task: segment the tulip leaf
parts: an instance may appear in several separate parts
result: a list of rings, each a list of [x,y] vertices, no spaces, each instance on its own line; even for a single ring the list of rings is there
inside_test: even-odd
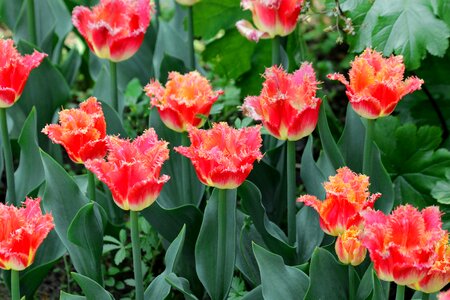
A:
[[[296,252],[294,247],[288,245],[286,236],[280,228],[269,220],[265,212],[265,210],[261,202],[262,197],[260,191],[253,183],[246,181],[238,189],[238,193],[241,199],[242,208],[249,214],[256,228],[261,235],[264,242],[271,251],[282,256],[286,263],[294,263],[296,259]]]
[[[258,300],[263,299],[262,289],[261,285],[259,285],[248,293],[241,299],[244,300]]]
[[[46,153],[42,151],[41,156],[44,168],[46,184],[43,200],[43,204],[45,211],[52,212],[54,218],[55,230],[64,245],[70,254],[71,260],[76,270],[80,273],[91,278],[99,283],[103,282],[100,259],[86,245],[80,246],[73,243],[69,240],[68,230],[72,221],[82,207],[89,203],[88,199],[85,196],[80,190],[74,181],[59,164]],[[95,239],[101,248],[101,243],[103,236],[99,235]],[[101,231],[91,228],[89,229],[98,233]],[[101,222],[96,223],[101,225]]]
[[[324,174],[315,161],[313,157],[313,146],[314,140],[312,135],[310,135],[306,145],[301,159],[301,163],[302,167],[300,171],[302,180],[305,186],[308,193],[317,197],[320,199],[325,199],[325,191],[322,185],[327,179],[327,175],[332,175],[330,174]]]
[[[274,254],[255,244],[253,244],[253,249],[260,271],[262,292],[264,299],[303,299],[308,289],[309,284],[309,280],[308,276],[297,268],[285,265],[282,258],[278,255]]]
[[[199,278],[212,300],[220,300],[227,299],[228,294],[232,281],[235,263],[236,241],[236,190],[222,190],[214,189],[212,194],[206,205],[205,212],[202,224],[195,248],[196,270]]]
[[[326,104],[322,103],[319,114],[318,126],[320,138],[323,150],[325,154],[328,158],[333,166],[335,170],[341,167],[345,166],[344,159],[337,145],[331,132],[328,124],[327,117],[325,110],[326,108]]]
[[[83,296],[75,295],[67,293],[63,291],[61,291],[60,294],[60,300],[86,300],[87,298]]]
[[[74,272],[72,272],[71,275],[81,288],[87,299],[106,300],[112,300],[114,299],[110,293],[105,290],[102,286],[88,277],[82,275]]]
[[[79,72],[80,67],[82,62],[82,58],[80,54],[77,49],[73,48],[74,49],[71,49],[66,59],[62,63],[60,68],[61,72],[65,78],[67,83],[71,86],[73,85]]]
[[[185,297],[185,299],[190,300],[195,300],[199,299],[190,291],[189,285],[189,281],[184,278],[176,276],[176,274],[172,273],[169,274],[165,276],[165,280],[174,288],[181,292]]]
[[[312,256],[309,274],[310,278],[310,287],[305,299],[348,299],[348,267],[338,263],[332,254],[323,248],[316,248]]]
[[[156,277],[145,291],[144,298],[148,300],[154,300],[165,299],[169,294],[171,289],[171,285],[165,280],[166,276],[173,272],[175,266],[176,266],[181,255],[181,251],[183,247],[186,229],[186,226],[183,226],[177,238],[172,242],[167,250],[165,257],[165,270]]]
[[[300,209],[296,216],[297,236],[297,249],[298,263],[304,263],[308,261],[311,257],[316,247],[320,245],[324,237],[324,233],[319,224],[319,218],[317,213],[312,207],[305,206],[301,209]]]

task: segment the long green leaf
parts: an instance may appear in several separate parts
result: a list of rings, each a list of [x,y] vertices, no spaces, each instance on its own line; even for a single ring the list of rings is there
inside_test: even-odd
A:
[[[79,285],[86,296],[87,299],[106,300],[112,300],[114,299],[110,293],[106,291],[103,287],[96,282],[91,279],[90,278],[77,273],[72,272],[71,274],[74,279],[78,284]]]

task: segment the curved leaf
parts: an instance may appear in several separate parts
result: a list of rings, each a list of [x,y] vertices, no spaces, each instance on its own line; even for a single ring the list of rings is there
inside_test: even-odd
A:
[[[103,287],[96,282],[91,279],[90,278],[77,273],[72,272],[71,274],[74,279],[78,284],[79,285],[86,296],[87,299],[106,300],[112,300],[114,299],[110,293],[106,291]]]

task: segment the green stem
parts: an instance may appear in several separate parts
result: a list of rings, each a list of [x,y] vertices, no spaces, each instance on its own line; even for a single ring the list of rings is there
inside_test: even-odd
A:
[[[227,205],[229,205],[227,198],[227,190],[223,189],[218,189],[218,250],[217,254],[218,264],[222,270],[225,268],[226,262],[226,258],[227,256],[225,252],[227,243],[227,222],[228,218],[227,213]],[[217,284],[223,287],[225,278],[223,272],[218,272]]]
[[[350,263],[348,266],[348,270],[349,288],[349,300],[354,300],[357,289],[356,283],[355,280],[354,268]]]
[[[280,65],[281,61],[280,51],[281,43],[280,43],[281,41],[279,36],[275,36],[272,40],[272,65]]]
[[[429,300],[429,296],[430,296],[428,293],[422,292],[422,300]]]
[[[96,200],[96,189],[95,191],[96,185],[95,174],[90,171],[88,171],[88,195],[90,200],[95,202]]]
[[[16,204],[15,189],[14,168],[13,164],[13,160],[10,141],[8,131],[7,123],[6,108],[0,108],[0,121],[1,133],[3,149],[3,153],[5,164],[5,168],[7,183],[7,188],[9,192],[8,194],[9,198],[5,201],[10,204]]]
[[[295,169],[296,160],[295,141],[287,141],[287,167],[286,165],[287,173],[287,204],[288,226],[288,239],[290,244],[294,244],[296,239],[296,223],[295,212],[296,208],[295,203],[296,179]]]
[[[33,45],[36,45],[37,44],[37,40],[35,22],[35,17],[34,0],[27,0],[27,11],[28,25],[28,29],[29,33],[30,41]]]
[[[139,236],[139,222],[138,224],[139,212],[137,211],[130,211],[131,231],[132,248],[133,256],[133,260],[134,276],[135,282],[136,300],[143,300],[144,293],[143,286],[143,279],[141,265],[141,252]]]
[[[405,286],[401,285],[397,285],[396,292],[395,300],[404,300],[405,290]]]
[[[67,280],[67,291],[70,295],[71,291],[71,279],[70,268],[69,264],[67,260],[67,256],[66,253],[63,257],[64,264]]]
[[[367,119],[366,133],[365,138],[364,147],[363,168],[363,173],[370,176],[372,172],[372,168],[373,144],[373,134],[374,120],[370,119]]]
[[[19,271],[15,270],[11,270],[11,300],[20,300],[20,288]]]
[[[110,66],[111,86],[111,98],[112,108],[121,115],[119,112],[118,95],[117,75],[117,63],[112,61],[110,61]]]
[[[187,7],[188,11],[187,17],[188,23],[188,40],[189,46],[188,44],[189,58],[189,66],[188,66],[190,70],[195,70],[195,63],[194,42],[194,35],[193,14],[193,6],[189,6]]]

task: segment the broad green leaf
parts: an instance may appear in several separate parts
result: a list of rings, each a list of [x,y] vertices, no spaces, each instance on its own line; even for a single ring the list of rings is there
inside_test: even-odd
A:
[[[60,68],[61,72],[65,78],[67,83],[71,86],[73,85],[79,72],[80,67],[81,65],[82,59],[80,54],[76,48],[72,48],[74,49],[71,49],[66,59],[62,63]]]
[[[120,135],[121,138],[126,138],[127,134],[123,126],[122,120],[119,115],[108,103],[103,101],[103,99],[99,99],[102,103],[102,108],[107,126],[107,134],[110,135]]]
[[[195,300],[199,299],[190,291],[189,285],[189,281],[184,278],[176,276],[176,274],[172,273],[169,274],[165,276],[165,280],[174,288],[181,292],[185,297],[185,299],[190,300]]]
[[[317,165],[313,157],[313,136],[310,134],[301,159],[301,165],[302,167],[300,171],[302,179],[308,193],[317,197],[320,199],[325,199],[325,191],[323,188],[322,183],[326,181],[327,179],[326,175],[332,175],[330,174],[324,174],[320,168]]]
[[[359,300],[363,300],[368,299],[373,290],[373,277],[372,279],[373,269],[371,264],[367,269],[360,281],[357,291],[356,295],[356,299]]]
[[[445,179],[447,180],[437,182],[436,184],[431,191],[431,195],[440,203],[448,205],[450,205],[450,179]]]
[[[55,229],[59,237],[69,253],[73,264],[77,272],[89,277],[100,283],[103,283],[100,260],[94,255],[88,247],[83,246],[79,246],[71,242],[68,237],[68,230],[72,221],[80,209],[89,202],[73,180],[60,165],[47,154],[42,151],[41,156],[44,168],[46,184],[43,200],[43,204],[45,211],[52,212],[54,219]]]
[[[262,289],[261,285],[259,285],[243,297],[242,300],[260,300],[263,298]]]
[[[431,3],[433,7],[434,13],[438,16],[444,21],[445,21],[448,26],[450,26],[450,2],[449,2],[446,0],[431,0]]]
[[[82,275],[74,272],[72,272],[71,275],[81,288],[87,299],[106,300],[112,300],[114,299],[110,293],[105,290],[102,286],[88,277]]]
[[[309,283],[309,278],[301,271],[295,267],[287,266],[284,263],[282,257],[272,253],[257,245],[258,244],[253,244],[253,249],[260,271],[262,292],[264,299],[303,299],[308,289]]]
[[[348,299],[348,267],[338,263],[332,254],[326,250],[321,248],[316,248],[312,256],[309,274],[310,278],[310,287],[307,295],[305,299]]]
[[[169,295],[171,287],[169,283],[165,280],[166,276],[173,272],[175,266],[176,266],[181,255],[181,251],[183,247],[186,229],[186,226],[183,226],[178,236],[170,245],[166,252],[164,261],[166,267],[164,271],[154,278],[149,286],[146,290],[144,296],[145,299],[150,300],[155,299],[153,300],[165,299]]]
[[[60,294],[60,300],[86,300],[86,297],[77,295],[70,294],[63,291],[61,291]]]
[[[372,272],[372,279],[373,289],[372,300],[384,300],[389,296],[385,293],[387,292],[384,290],[380,280],[378,278],[375,271],[373,269]]]
[[[222,190],[214,189],[212,194],[206,205],[204,217],[195,248],[196,269],[199,278],[212,300],[221,300],[226,299],[230,288],[233,276],[235,262],[236,242],[236,199],[237,195],[235,189],[229,190]]]
[[[315,248],[321,244],[324,236],[324,233],[319,224],[319,219],[318,215],[316,211],[310,207],[305,206],[296,214],[297,238],[297,249],[298,263],[304,263],[308,261],[311,257],[313,253]]]
[[[288,245],[286,236],[280,228],[269,220],[265,212],[265,210],[261,202],[261,194],[258,188],[252,183],[246,180],[238,189],[238,193],[241,199],[241,205],[245,212],[249,214],[256,228],[261,235],[264,242],[271,251],[282,256],[286,263],[294,263],[296,260],[296,252],[294,247]]]
[[[328,158],[332,164],[335,170],[345,165],[344,159],[332,135],[328,125],[327,117],[325,111],[325,104],[323,103],[320,108],[318,124],[319,133],[323,151]]]

